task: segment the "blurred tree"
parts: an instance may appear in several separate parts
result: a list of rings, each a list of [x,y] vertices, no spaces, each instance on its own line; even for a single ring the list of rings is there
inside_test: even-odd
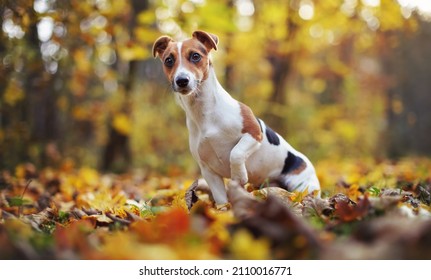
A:
[[[142,57],[132,55],[131,57],[118,57],[117,62],[114,64],[116,72],[120,81],[124,86],[124,97],[123,104],[120,109],[120,113],[109,117],[108,128],[109,126],[108,140],[103,152],[102,165],[102,170],[109,170],[115,162],[116,157],[122,156],[124,159],[123,167],[119,167],[124,170],[124,168],[128,169],[132,163],[132,158],[130,144],[130,128],[125,128],[130,125],[132,114],[131,101],[131,93],[135,84],[135,79],[137,79],[137,73],[138,65],[141,61]],[[127,18],[128,22],[126,32],[130,36],[128,44],[136,44],[136,39],[134,33],[134,31],[137,26],[138,15],[149,8],[149,4],[147,0],[132,0],[130,12]]]
[[[430,139],[431,131],[431,85],[431,64],[428,60],[431,56],[431,25],[421,21],[418,31],[413,34],[402,32],[397,32],[389,34],[387,40],[396,45],[392,48],[387,49],[383,57],[384,67],[390,81],[387,98],[387,113],[388,127],[387,132],[388,152],[389,156],[394,157],[406,156],[410,154],[425,155],[431,155],[431,143]]]

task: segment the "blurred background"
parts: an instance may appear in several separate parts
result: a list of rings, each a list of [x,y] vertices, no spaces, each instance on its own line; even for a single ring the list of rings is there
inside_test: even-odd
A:
[[[85,165],[107,171],[122,172],[136,168],[172,175],[196,171],[196,166],[189,154],[184,112],[175,102],[158,60],[152,58],[151,47],[156,38],[165,34],[177,39],[189,37],[196,28],[219,35],[219,51],[212,53],[219,80],[232,95],[250,106],[256,114],[314,161],[326,159],[363,158],[398,158],[408,156],[430,156],[431,150],[431,0],[419,0],[206,0],[0,0],[0,169],[9,169],[23,162],[31,162],[37,166]]]

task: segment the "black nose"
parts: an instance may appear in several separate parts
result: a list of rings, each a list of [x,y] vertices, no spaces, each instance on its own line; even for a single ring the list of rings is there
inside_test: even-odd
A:
[[[178,77],[175,82],[176,82],[177,86],[181,88],[187,87],[189,82],[189,78],[187,77]]]

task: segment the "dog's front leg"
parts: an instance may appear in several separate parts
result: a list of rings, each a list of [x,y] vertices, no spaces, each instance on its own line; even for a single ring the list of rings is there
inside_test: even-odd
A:
[[[231,179],[238,182],[242,185],[244,185],[248,182],[248,178],[247,171],[245,163],[249,156],[255,152],[259,148],[261,144],[254,138],[250,134],[246,133],[239,141],[234,147],[231,152],[230,157]]]
[[[209,168],[203,164],[200,165],[201,173],[203,177],[207,183],[211,191],[213,197],[216,203],[217,207],[221,207],[226,205],[228,202],[225,185],[224,184],[223,178],[216,174]]]

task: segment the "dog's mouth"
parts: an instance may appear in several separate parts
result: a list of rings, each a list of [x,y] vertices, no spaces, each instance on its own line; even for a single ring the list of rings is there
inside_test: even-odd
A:
[[[185,96],[189,95],[196,91],[198,87],[199,82],[194,82],[196,83],[191,83],[186,86],[179,86],[178,84],[174,83],[173,82],[172,87],[173,91]]]
[[[179,88],[175,86],[172,87],[174,92],[178,93],[185,96],[190,95],[194,90],[190,88]]]
[[[193,91],[192,89],[180,89],[175,92],[177,92],[181,94],[186,96],[187,95],[191,94]]]

